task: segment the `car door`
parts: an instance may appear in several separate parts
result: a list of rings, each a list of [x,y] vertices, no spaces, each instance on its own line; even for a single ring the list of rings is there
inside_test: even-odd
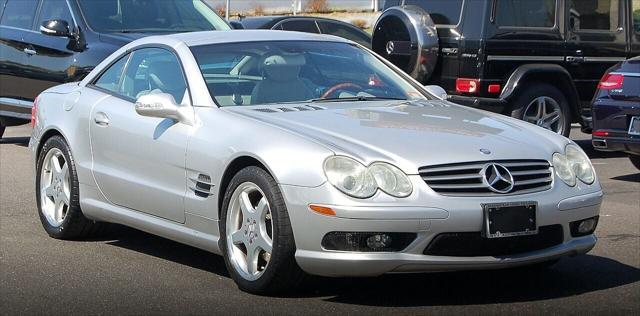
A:
[[[144,48],[135,51],[117,61],[94,82],[89,87],[104,92],[105,97],[97,102],[91,111],[90,128],[93,165],[92,170],[97,184],[107,200],[116,205],[139,211],[180,223],[184,223],[184,198],[186,190],[185,159],[187,140],[191,127],[168,119],[144,117],[136,113],[135,101],[139,96],[152,93],[168,93],[184,106],[191,106],[185,78],[178,59],[173,52],[163,48]]]
[[[25,81],[24,92],[31,101],[41,92],[48,88],[62,83],[76,81],[79,79],[76,75],[78,69],[75,56],[78,52],[73,50],[76,41],[68,37],[53,36],[44,34],[39,31],[40,26],[44,21],[53,20],[65,20],[69,25],[72,31],[75,27],[74,21],[66,0],[43,0],[34,25],[34,32],[29,33],[27,40],[27,45],[30,52],[27,56],[27,62],[31,67],[27,68],[27,78]]]
[[[31,101],[33,101],[28,90],[27,80],[29,79],[27,73],[28,69],[32,67],[28,62],[27,57],[28,49],[27,38],[32,32],[32,27],[37,6],[39,0],[8,0],[8,2],[2,1],[0,3],[5,5],[0,22],[0,116],[5,112],[9,112],[14,116],[19,116],[28,119],[30,115]]]
[[[566,0],[568,7],[566,15],[567,21],[567,49],[566,66],[573,78],[581,100],[584,107],[589,104],[594,94],[599,81],[607,69],[617,63],[626,59],[626,49],[625,10],[626,0]]]

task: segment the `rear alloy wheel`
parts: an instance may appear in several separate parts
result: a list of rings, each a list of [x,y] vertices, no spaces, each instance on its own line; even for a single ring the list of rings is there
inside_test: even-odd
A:
[[[565,96],[556,87],[546,84],[535,83],[528,87],[519,95],[513,100],[513,107],[512,116],[562,135],[568,137],[570,133],[571,111]]]
[[[304,274],[295,261],[294,255],[296,249],[289,217],[284,200],[277,184],[271,175],[261,168],[252,166],[240,170],[231,181],[225,193],[220,223],[221,239],[221,245],[226,265],[231,276],[241,290],[257,294],[265,294],[289,290],[295,288],[303,278]]]
[[[106,223],[98,223],[88,219],[82,214],[79,201],[79,186],[73,157],[65,140],[59,136],[54,136],[46,140],[39,154],[37,162],[36,193],[37,205],[41,222],[46,232],[52,237],[60,239],[69,239],[82,238],[101,233],[105,227]]]

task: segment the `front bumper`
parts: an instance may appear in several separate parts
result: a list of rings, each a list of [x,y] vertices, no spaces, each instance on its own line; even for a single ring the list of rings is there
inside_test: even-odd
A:
[[[297,250],[295,256],[300,267],[309,274],[328,276],[374,276],[386,273],[409,272],[432,272],[443,271],[504,268],[535,263],[566,256],[586,253],[594,247],[597,239],[593,234],[581,237],[571,237],[569,223],[598,215],[603,195],[598,185],[569,188],[562,183],[555,182],[557,186],[547,191],[523,195],[480,197],[447,197],[436,194],[417,176],[411,176],[415,192],[406,199],[396,199],[379,193],[369,201],[359,201],[345,196],[327,183],[315,188],[281,185],[294,233]],[[534,201],[538,203],[537,220],[539,226],[562,224],[563,238],[561,243],[545,249],[505,256],[456,257],[425,255],[424,251],[437,234],[456,232],[481,232],[483,225],[483,214],[481,203],[501,203],[514,201]],[[321,246],[321,240],[327,233],[336,231],[351,232],[396,232],[415,233],[417,237],[403,250],[396,252],[354,252],[327,250]],[[310,210],[308,204],[318,204],[332,207],[336,212],[336,216],[321,215]]]

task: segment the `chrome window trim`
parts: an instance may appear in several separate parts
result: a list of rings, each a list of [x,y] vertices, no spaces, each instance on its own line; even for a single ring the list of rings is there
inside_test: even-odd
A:
[[[560,62],[565,60],[565,56],[527,56],[505,55],[487,55],[487,61],[556,61]]]

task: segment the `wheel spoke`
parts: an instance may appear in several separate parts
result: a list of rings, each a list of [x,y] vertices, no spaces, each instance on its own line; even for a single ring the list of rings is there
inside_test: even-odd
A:
[[[61,174],[62,170],[59,159],[58,158],[55,154],[51,158],[50,163],[51,161],[51,168],[53,173],[57,175]]]
[[[258,203],[258,204],[255,209],[256,211],[256,216],[261,219],[264,219],[269,210],[268,202],[266,198],[264,197],[262,197]]]
[[[245,235],[246,228],[243,226],[237,231],[232,234],[232,240],[233,244],[237,245],[242,244],[246,244],[246,233]]]
[[[243,217],[245,220],[249,218],[249,214],[253,212],[254,210],[253,206],[250,200],[249,196],[247,192],[242,192],[240,195],[240,208],[242,212]]]
[[[256,239],[256,246],[265,251],[269,253],[273,252],[272,251],[272,243],[271,239],[266,233],[266,231],[261,230],[259,238]]]
[[[66,164],[65,162],[64,166],[62,166],[60,174],[62,180],[66,181],[67,180],[69,176],[68,171],[69,171],[67,162]]]
[[[247,272],[252,275],[256,273],[258,270],[258,265],[259,249],[255,245],[247,248],[246,262],[247,266]]]
[[[55,202],[54,209],[54,219],[59,222],[62,221],[62,213],[64,205],[64,204],[61,199],[57,198],[55,198],[54,201]]]
[[[60,201],[66,205],[69,206],[70,202],[70,197],[68,192],[63,190],[62,194],[59,197]]]
[[[546,103],[544,98],[538,98],[537,103],[537,110],[536,119],[539,119],[543,117],[544,115],[545,110],[546,106]]]

